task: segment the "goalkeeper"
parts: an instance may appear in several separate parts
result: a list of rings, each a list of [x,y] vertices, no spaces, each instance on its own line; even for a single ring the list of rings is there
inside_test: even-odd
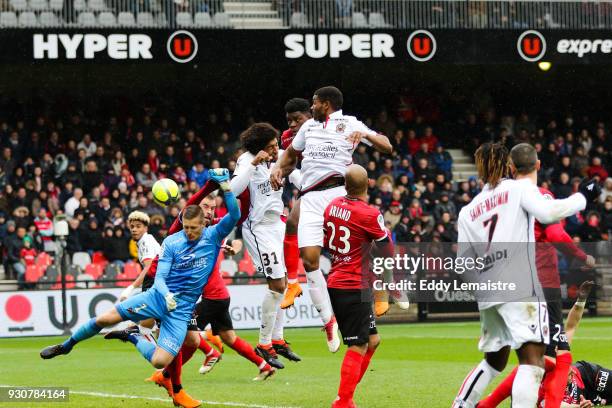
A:
[[[219,184],[224,193],[228,213],[214,226],[204,228],[204,214],[199,206],[188,206],[183,213],[183,232],[172,235],[164,240],[153,287],[148,291],[135,296],[121,303],[101,316],[93,318],[76,330],[72,336],[63,343],[47,347],[40,352],[42,359],[49,359],[62,354],[68,354],[76,344],[97,334],[104,328],[126,320],[139,321],[151,318],[159,319],[161,323],[157,346],[138,333],[130,334],[127,340],[133,343],[141,354],[156,368],[164,368],[172,361],[182,345],[195,304],[215,265],[223,239],[231,232],[240,217],[240,211],[236,200],[229,188],[229,173],[227,169],[211,169],[211,179]]]

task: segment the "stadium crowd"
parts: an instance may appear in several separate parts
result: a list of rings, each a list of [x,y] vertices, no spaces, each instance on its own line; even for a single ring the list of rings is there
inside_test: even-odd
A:
[[[19,116],[0,120],[0,250],[6,278],[22,278],[26,268],[53,238],[53,218],[63,214],[69,219],[68,253],[102,251],[108,261],[123,263],[135,257],[135,244],[131,242],[125,221],[129,212],[139,209],[151,215],[150,232],[161,241],[186,199],[206,182],[209,168],[227,167],[232,171],[241,152],[239,134],[253,119],[237,120],[228,108],[218,113],[210,113],[202,123],[194,123],[185,116],[167,117],[148,110],[139,116],[100,118],[73,114],[66,120],[51,119],[42,114],[30,122]],[[524,112],[498,117],[492,109],[468,113],[449,127],[435,114],[424,115],[399,103],[396,107],[382,109],[364,120],[370,127],[389,136],[394,148],[392,156],[385,156],[361,146],[355,152],[354,161],[369,170],[369,202],[380,210],[396,242],[435,241],[452,242],[457,240],[456,219],[459,211],[482,187],[477,179],[457,180],[453,178],[453,159],[444,147],[463,147],[470,155],[480,143],[490,140],[502,140],[510,147],[521,140],[535,144],[541,160],[540,181],[560,199],[575,191],[581,177],[598,177],[604,187],[600,200],[582,213],[567,219],[566,230],[579,241],[608,241],[612,227],[612,178],[610,174],[612,136],[606,123],[574,120],[573,115],[535,118]],[[175,206],[164,209],[152,202],[150,188],[157,179],[171,177],[182,187],[183,199]],[[286,190],[284,199],[288,210],[294,204],[299,192],[292,186]],[[219,196],[218,216],[226,211]],[[436,129],[447,129],[439,135]]]

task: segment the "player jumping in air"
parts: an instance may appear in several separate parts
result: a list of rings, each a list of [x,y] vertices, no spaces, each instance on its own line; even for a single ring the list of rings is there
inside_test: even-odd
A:
[[[299,252],[297,234],[300,210],[300,201],[298,198],[292,208],[286,221],[285,237],[284,242],[284,251],[285,263],[287,271],[287,289],[280,307],[285,309],[293,305],[296,298],[302,295],[302,290],[298,280]],[[288,101],[285,106],[286,117],[289,128],[281,136],[281,149],[287,150],[298,131],[305,122],[312,117],[309,104],[307,100],[300,98],[293,98]]]
[[[323,217],[325,208],[335,198],[344,196],[346,192],[344,185],[344,175],[348,166],[352,163],[352,154],[360,142],[367,144],[384,153],[391,153],[392,147],[387,137],[371,130],[353,116],[344,115],[342,111],[343,95],[336,87],[326,86],[314,92],[312,107],[313,118],[305,122],[300,128],[291,144],[271,171],[270,179],[273,190],[279,190],[282,186],[283,180],[295,169],[298,158],[298,152],[302,152],[300,216],[298,227],[298,244],[306,272],[310,297],[323,322],[329,350],[336,353],[341,343],[337,333],[338,325],[331,309],[326,281],[319,267],[319,259],[323,242]]]
[[[558,272],[557,248],[566,255],[577,259],[585,263],[587,267],[594,267],[595,261],[593,257],[586,254],[573,243],[572,239],[565,231],[561,223],[542,224],[536,220],[535,226],[536,252],[536,264],[539,280],[542,286],[547,304],[551,337],[545,353],[545,376],[542,384],[545,391],[546,408],[559,408],[561,403],[572,359],[563,320],[559,271]],[[512,172],[517,180],[530,177],[534,170],[539,172],[540,166],[539,160],[533,162],[532,150],[529,145],[523,144],[515,147],[511,153],[511,166]],[[478,408],[493,408],[510,395],[517,368],[486,398],[478,403]],[[548,199],[554,199],[552,193],[540,186],[539,191]]]
[[[368,205],[367,200],[368,175],[364,168],[358,165],[350,165],[345,174],[347,195],[333,199],[324,211],[324,245],[331,255],[332,265],[327,284],[333,311],[336,317],[343,340],[348,347],[342,364],[340,383],[337,397],[331,408],[351,408],[356,406],[352,399],[356,387],[363,377],[374,353],[380,342],[380,338],[377,331],[372,306],[372,292],[364,273],[363,261],[364,245],[374,241],[381,242],[390,241],[382,216],[377,209]]]
[[[255,123],[241,134],[242,144],[246,151],[238,159],[231,183],[232,192],[238,196],[248,189],[249,195],[249,210],[247,218],[242,224],[242,233],[245,245],[252,257],[257,272],[262,274],[267,278],[268,287],[262,303],[262,319],[258,344],[255,351],[272,366],[281,369],[285,366],[277,359],[277,352],[292,361],[301,361],[283,338],[284,311],[280,306],[286,287],[286,279],[283,244],[285,232],[285,224],[281,218],[284,208],[282,197],[282,189],[272,190],[270,182],[270,168],[282,153],[278,147],[278,132],[268,123]]]
[[[50,359],[62,354],[68,354],[77,343],[94,336],[104,328],[126,320],[139,321],[156,317],[161,323],[157,346],[147,340],[139,333],[130,334],[128,340],[133,343],[141,354],[156,368],[163,368],[170,364],[179,351],[187,332],[187,326],[191,319],[195,304],[214,267],[223,240],[233,229],[240,217],[238,204],[229,186],[229,172],[225,169],[211,170],[211,178],[219,184],[224,193],[228,213],[217,225],[204,228],[204,214],[199,206],[189,206],[183,212],[183,232],[170,236],[164,240],[153,287],[147,291],[118,304],[114,308],[82,325],[64,343],[47,347],[40,352],[42,359]]]
[[[583,183],[580,192],[562,200],[549,200],[543,197],[537,187],[537,173],[534,169],[526,179],[514,180],[505,178],[509,172],[509,153],[503,145],[498,143],[485,143],[477,149],[475,156],[479,176],[486,183],[482,191],[469,204],[462,208],[458,220],[458,255],[484,257],[492,244],[498,249],[505,249],[512,254],[501,262],[493,262],[486,271],[479,274],[481,279],[501,280],[505,282],[528,281],[531,285],[521,285],[515,294],[515,301],[479,302],[482,331],[479,348],[486,356],[477,367],[468,374],[461,387],[452,407],[474,407],[487,386],[505,367],[511,348],[517,351],[519,365],[512,389],[513,408],[533,408],[537,402],[539,385],[544,373],[544,362],[543,357],[549,334],[546,304],[538,281],[533,252],[529,244],[535,242],[534,219],[546,224],[550,224],[584,209],[587,201],[596,199],[595,182]],[[537,159],[535,149],[531,146],[534,164]],[[526,148],[522,144],[514,149]]]

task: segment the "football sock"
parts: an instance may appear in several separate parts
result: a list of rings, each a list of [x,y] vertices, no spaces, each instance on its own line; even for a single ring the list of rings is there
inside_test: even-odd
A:
[[[511,396],[513,383],[518,369],[517,365],[512,371],[493,391],[489,396],[479,402],[479,408],[492,408],[496,407],[503,401],[507,398]]]
[[[182,346],[178,353],[172,361],[167,367],[167,370],[170,375],[170,378],[172,382],[173,386],[179,385],[183,382],[181,380],[182,368],[182,351],[183,349]]]
[[[92,337],[97,334],[102,330],[102,327],[96,324],[96,319],[92,318],[87,322],[79,327],[62,345],[64,349],[69,350],[77,343]]]
[[[331,320],[332,314],[331,307],[327,293],[327,283],[320,269],[319,269],[306,273],[307,277],[309,293],[313,304],[319,313],[324,324],[326,324]]]
[[[137,349],[146,360],[150,362],[153,355],[155,351],[156,347],[153,343],[149,341],[146,337],[139,334],[133,335],[133,334],[127,339],[135,345]]]
[[[200,342],[198,348],[200,350],[206,355],[208,356],[211,351],[213,350],[211,346],[200,336]]]
[[[237,336],[234,343],[229,346],[238,353],[245,358],[249,360],[259,367],[264,361],[261,357],[257,355],[252,347],[244,340]]]
[[[488,385],[500,372],[496,370],[488,364],[486,360],[482,360],[478,366],[471,371],[465,379],[460,389],[453,405],[453,407],[474,407],[479,400],[482,394]]]
[[[260,330],[259,341],[259,345],[267,345],[271,343],[272,333],[276,319],[277,313],[280,308],[280,304],[283,298],[283,294],[270,290],[268,290],[265,295],[262,304],[262,318]]]
[[[190,347],[183,345],[181,349],[182,355],[182,365],[184,366],[191,358],[194,355],[195,351],[199,348],[195,347]]]
[[[354,392],[360,378],[360,372],[363,360],[363,356],[357,352],[349,349],[346,353],[341,368],[341,373],[340,384],[338,392],[338,397],[344,401],[349,401],[353,398]]]
[[[376,350],[377,349],[370,349],[369,347],[366,353],[363,357],[359,379],[358,383],[359,382],[361,381],[364,375],[367,370],[370,363],[372,357]]]
[[[284,336],[284,326],[285,310],[279,307],[276,315],[276,319],[274,325],[272,333],[272,340],[283,340]]]
[[[287,272],[288,283],[296,283],[298,280],[298,268],[300,255],[297,238],[297,234],[292,234],[286,233],[284,240],[284,254],[285,264]]]
[[[552,371],[546,370],[546,375],[544,379],[545,399],[545,404],[546,408],[559,408],[564,395],[565,389],[566,387],[568,374],[572,360],[572,356],[570,352],[557,355],[556,360],[556,365]]]
[[[539,387],[544,373],[544,369],[540,367],[531,365],[519,365],[512,389],[512,408],[532,408],[537,405]]]

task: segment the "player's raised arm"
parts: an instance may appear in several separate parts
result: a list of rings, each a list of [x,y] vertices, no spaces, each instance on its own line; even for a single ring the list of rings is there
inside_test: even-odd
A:
[[[218,235],[219,243],[231,232],[240,218],[240,209],[237,200],[232,192],[229,180],[229,171],[226,169],[215,169],[210,171],[210,177],[219,184],[220,188],[224,193],[225,202],[228,212],[216,225],[212,227]]]
[[[210,179],[206,181],[203,187],[190,197],[186,203],[185,207],[192,205],[199,205],[202,200],[220,187],[216,181]],[[169,230],[167,235],[171,235],[182,230],[182,212],[174,221]]]
[[[166,279],[171,269],[173,261],[173,253],[171,241],[171,235],[163,241],[162,245],[162,249],[161,253],[159,257],[156,275],[154,284],[158,289],[163,296],[165,296],[170,292],[166,284]]]
[[[271,171],[270,179],[273,190],[277,190],[281,188],[283,179],[295,170],[298,160],[298,156],[297,151],[292,144],[286,149],[274,166]]]

